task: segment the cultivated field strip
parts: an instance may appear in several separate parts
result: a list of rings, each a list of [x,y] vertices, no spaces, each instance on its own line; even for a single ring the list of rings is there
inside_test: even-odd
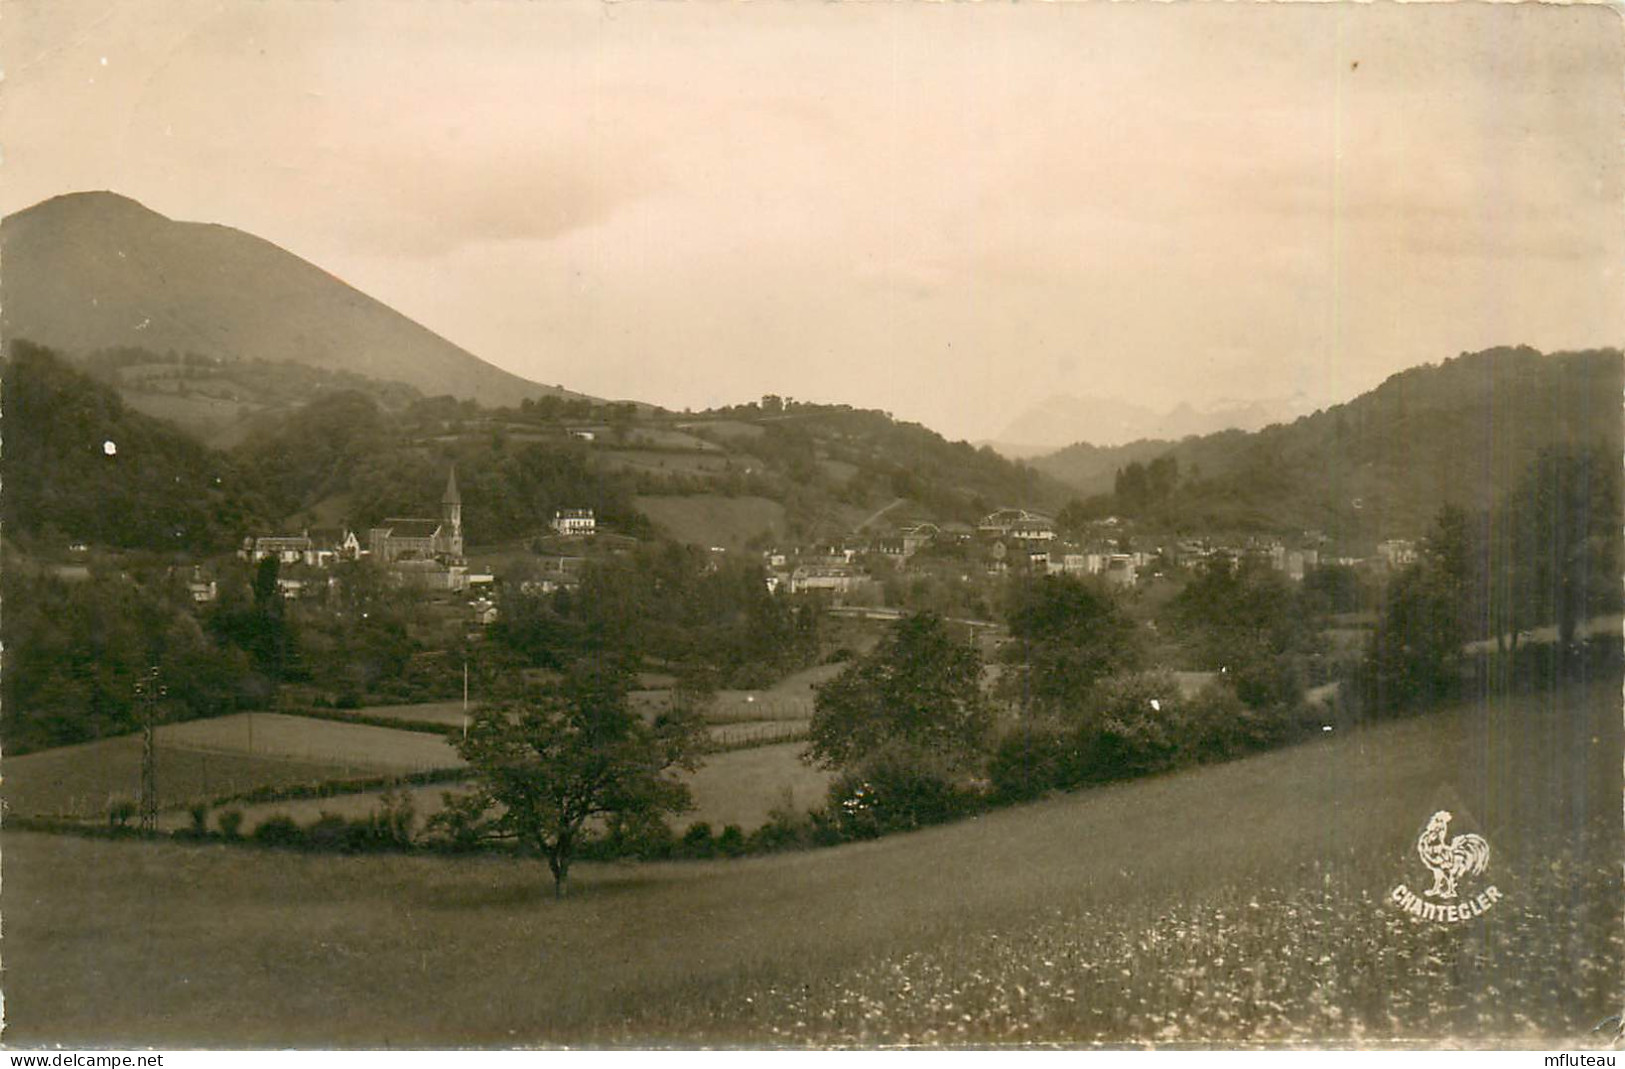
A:
[[[224,717],[167,725],[158,730],[159,741],[166,747],[212,753],[237,754],[354,765],[378,772],[412,772],[458,767],[465,763],[443,736],[276,713],[240,713]]]
[[[81,820],[102,819],[116,803],[136,801],[140,791],[142,747],[141,738],[129,736],[6,758],[0,793],[7,815]],[[371,764],[298,759],[159,746],[157,754],[159,807],[166,810],[181,810],[190,804],[266,788],[294,788],[338,780],[370,778],[383,771]]]
[[[822,804],[832,775],[800,762],[801,743],[781,743],[711,755],[697,772],[682,775],[693,793],[695,808],[668,821],[678,832],[694,821],[709,823],[716,832],[733,823],[748,833],[766,823],[774,806],[787,806],[794,810],[805,810]],[[263,821],[283,815],[305,825],[329,813],[355,820],[380,812],[384,791],[370,791],[324,797],[229,805],[243,814],[242,831],[250,835]],[[447,783],[404,788],[421,831],[422,822],[442,810],[446,792],[456,794],[468,789],[465,784]],[[174,808],[159,817],[160,830],[174,831],[190,826],[189,814]]]

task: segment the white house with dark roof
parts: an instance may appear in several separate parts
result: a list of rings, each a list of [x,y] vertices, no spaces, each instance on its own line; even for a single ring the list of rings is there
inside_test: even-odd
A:
[[[1016,508],[1004,508],[985,516],[978,525],[977,532],[985,536],[1014,538],[1026,541],[1049,541],[1055,538],[1054,521],[1047,516]]]
[[[593,535],[596,531],[596,520],[593,509],[567,508],[556,510],[550,525],[557,534],[568,536],[584,536]]]

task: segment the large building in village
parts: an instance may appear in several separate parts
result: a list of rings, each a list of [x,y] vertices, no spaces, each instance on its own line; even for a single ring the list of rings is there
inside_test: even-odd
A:
[[[330,532],[307,530],[298,535],[248,536],[243,542],[238,556],[254,562],[275,557],[281,564],[324,568],[335,562],[367,556],[404,583],[432,590],[460,591],[468,585],[462,526],[461,502],[454,466],[449,473],[438,518],[412,517],[389,517],[369,530],[365,551],[356,535],[346,528]],[[279,581],[288,597],[298,596],[310,585],[309,577],[280,577]]]
[[[461,502],[453,466],[441,502],[441,515],[438,519],[411,517],[388,517],[369,531],[369,550],[374,561],[383,564],[412,561],[434,561],[444,564],[462,564],[464,550],[461,516]]]

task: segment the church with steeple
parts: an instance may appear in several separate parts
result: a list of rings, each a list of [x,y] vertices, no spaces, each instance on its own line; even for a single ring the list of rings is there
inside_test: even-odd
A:
[[[441,516],[437,519],[406,517],[388,517],[369,531],[369,550],[374,561],[382,564],[427,561],[449,566],[460,566],[465,562],[460,498],[454,466],[450,470],[446,487],[441,499]]]

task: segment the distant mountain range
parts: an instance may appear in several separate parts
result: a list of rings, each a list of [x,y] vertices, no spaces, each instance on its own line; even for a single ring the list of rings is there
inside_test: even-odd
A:
[[[1048,397],[1012,420],[996,438],[984,443],[1013,458],[1032,457],[1081,442],[1099,446],[1115,446],[1146,439],[1178,440],[1191,435],[1205,435],[1228,429],[1257,430],[1274,423],[1290,422],[1314,409],[1303,395],[1249,400],[1223,399],[1200,407],[1185,402],[1166,412],[1125,401],[1089,396],[1062,394]]]
[[[128,198],[108,192],[82,192],[53,198],[7,217],[0,226],[0,329],[6,339],[25,338],[78,359],[100,350],[135,347],[157,353],[192,353],[219,360],[289,363],[409,385],[429,396],[449,395],[490,405],[514,405],[527,398],[582,395],[532,382],[491,365],[308,262],[267,241],[226,226],[173,221]]]

